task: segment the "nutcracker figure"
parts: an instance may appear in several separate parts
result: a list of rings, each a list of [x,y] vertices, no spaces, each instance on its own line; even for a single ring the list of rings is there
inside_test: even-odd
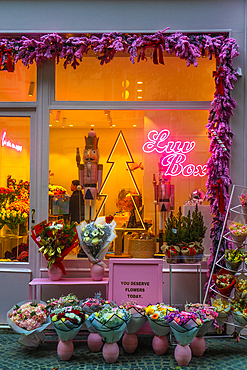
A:
[[[99,155],[98,144],[99,138],[97,138],[94,130],[93,129],[88,133],[88,137],[85,136],[85,147],[83,157],[83,164],[80,164],[80,159],[79,148],[77,148],[77,166],[79,163],[79,177],[81,185],[84,187],[85,211],[85,220],[89,222],[95,220],[96,216],[96,199],[98,199],[98,195],[102,184],[102,179],[103,165],[98,164],[99,159]]]
[[[159,166],[159,182],[157,185],[155,174],[153,176],[153,180],[155,200],[154,203],[158,208],[159,214],[159,237],[158,235],[160,253],[162,253],[160,248],[163,244],[163,236],[164,222],[169,216],[170,210],[174,208],[174,185],[171,185],[170,180],[171,176],[165,175],[165,170],[160,163]],[[155,224],[155,231],[157,230]]]

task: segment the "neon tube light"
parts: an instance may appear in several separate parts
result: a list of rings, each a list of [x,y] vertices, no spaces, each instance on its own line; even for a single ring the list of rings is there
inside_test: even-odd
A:
[[[6,131],[4,131],[2,135],[1,142],[1,146],[3,147],[5,146],[12,149],[16,150],[17,152],[21,152],[23,148],[22,146],[14,143],[9,139],[6,138]]]
[[[148,141],[144,143],[142,148],[144,152],[148,154],[156,151],[156,152],[161,154],[165,153],[168,155],[163,155],[160,160],[160,163],[162,167],[162,171],[164,171],[164,175],[174,176],[183,175],[184,177],[195,176],[203,177],[206,175],[207,165],[184,164],[187,158],[186,155],[194,149],[196,144],[195,141],[183,141],[185,142],[177,141],[167,141],[168,137],[170,136],[170,132],[167,128],[159,132],[155,130],[151,130],[148,134]]]

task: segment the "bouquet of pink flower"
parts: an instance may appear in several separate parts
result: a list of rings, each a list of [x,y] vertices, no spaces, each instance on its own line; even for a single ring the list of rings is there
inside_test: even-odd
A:
[[[126,303],[122,303],[120,307],[122,307],[131,314],[131,316],[130,320],[127,325],[126,329],[126,333],[129,334],[134,334],[141,329],[141,328],[145,323],[147,320],[145,313],[146,306],[143,306],[139,305],[135,302],[128,302]]]
[[[170,314],[167,319],[174,335],[179,344],[183,346],[188,345],[192,342],[202,324],[202,320],[200,318],[198,313],[192,312],[180,311],[182,312],[175,312]]]
[[[63,294],[59,299],[53,298],[47,301],[48,306],[46,307],[52,311],[55,309],[61,308],[69,306],[75,306],[79,305],[79,301],[80,302],[77,296],[71,293],[70,292],[67,296],[63,296]]]
[[[196,335],[198,337],[203,337],[207,332],[209,328],[212,324],[215,319],[217,318],[218,314],[216,311],[216,308],[207,304],[195,303],[187,303],[185,306],[185,311],[188,312],[194,312],[198,314],[202,322],[202,326],[199,329]]]
[[[97,312],[101,309],[103,308],[104,304],[109,303],[109,302],[104,300],[101,296],[101,294],[99,291],[97,294],[96,292],[94,298],[89,298],[91,297],[86,298],[85,300],[80,302],[80,306],[84,313],[91,315],[93,312]]]
[[[50,323],[49,311],[45,302],[40,301],[39,303],[34,302],[30,301],[29,302],[23,301],[13,306],[7,313],[7,322],[10,327],[15,331],[22,334],[18,341],[19,343],[24,345],[30,348],[37,348],[38,346],[45,338],[44,330]]]

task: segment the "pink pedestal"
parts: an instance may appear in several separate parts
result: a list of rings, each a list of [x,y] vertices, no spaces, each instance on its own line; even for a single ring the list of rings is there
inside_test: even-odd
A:
[[[188,366],[188,365],[191,360],[192,355],[191,350],[189,345],[183,346],[179,344],[178,343],[174,352],[174,355],[177,362],[179,366]]]
[[[101,337],[98,333],[90,333],[88,336],[87,343],[89,348],[91,352],[98,352],[102,349],[103,343],[103,341]]]
[[[67,341],[64,342],[60,340],[57,347],[57,353],[60,359],[60,360],[64,361],[68,361],[72,357],[74,350],[73,340]]]
[[[203,355],[205,351],[206,347],[206,345],[204,337],[195,337],[192,341],[190,345],[191,350],[193,355],[198,357]]]
[[[156,336],[156,334],[153,338],[152,342],[152,346],[157,356],[158,355],[164,355],[166,352],[168,348],[168,341],[166,337],[167,336]]]
[[[96,281],[101,281],[103,279],[104,275],[104,267],[97,264],[93,264],[91,267],[90,273],[93,280]]]
[[[119,348],[117,343],[105,343],[103,347],[103,352],[102,350],[103,356],[104,358],[107,363],[112,363],[116,362],[117,359],[119,355]]]
[[[136,334],[129,334],[125,333],[122,339],[122,345],[126,353],[134,353],[138,345],[138,339]]]

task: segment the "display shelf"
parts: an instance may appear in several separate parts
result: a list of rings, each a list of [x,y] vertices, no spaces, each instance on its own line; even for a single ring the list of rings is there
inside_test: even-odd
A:
[[[234,245],[233,249],[238,250],[243,249],[243,253],[246,252],[246,241],[240,242],[234,240],[230,232],[226,231],[227,221],[232,221],[227,218],[233,213],[240,215],[244,219],[241,221],[247,223],[247,213],[243,212],[241,204],[236,206],[232,206],[233,198],[236,198],[236,196],[240,196],[243,191],[247,193],[246,187],[237,185],[233,185],[231,193],[228,207],[226,213],[220,237],[216,252],[211,271],[208,283],[206,292],[204,298],[203,303],[206,303],[207,301],[209,290],[216,294],[216,297],[220,297],[230,302],[236,295],[236,290],[234,286],[231,293],[227,296],[219,292],[215,283],[212,284],[212,280],[215,269],[215,267],[223,268],[231,273],[235,277],[238,275],[242,275],[246,276],[247,271],[247,267],[244,261],[242,262],[236,270],[223,266],[223,262],[225,258],[225,254],[219,258],[218,257],[219,252],[222,241],[224,239]],[[231,325],[240,326],[227,321],[227,318],[224,323],[231,326]]]
[[[48,278],[35,278],[29,282],[29,299],[31,300],[32,298],[37,299],[37,286],[48,285],[59,285],[63,286],[68,285],[104,285],[106,288],[106,298],[108,298],[108,290],[109,280],[108,278],[104,278],[100,281],[96,281],[91,279],[92,278],[61,278],[60,280],[54,281],[53,281]],[[32,295],[32,286],[34,289],[34,295]]]

